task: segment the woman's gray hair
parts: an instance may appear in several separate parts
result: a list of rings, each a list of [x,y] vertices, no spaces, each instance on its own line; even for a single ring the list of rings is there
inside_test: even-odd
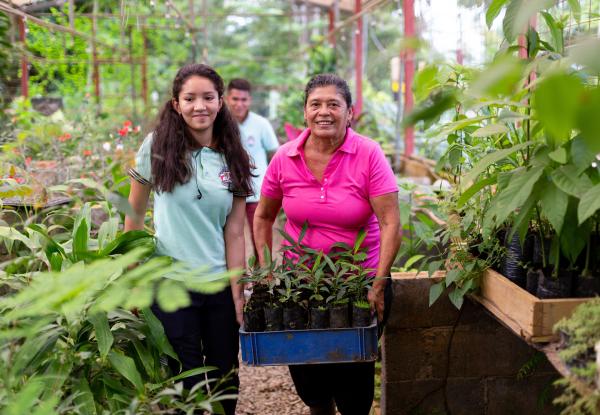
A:
[[[334,74],[317,74],[310,79],[306,85],[304,92],[304,106],[306,106],[309,95],[317,88],[329,86],[335,86],[337,90],[344,98],[348,108],[352,107],[352,96],[348,85],[344,79]]]

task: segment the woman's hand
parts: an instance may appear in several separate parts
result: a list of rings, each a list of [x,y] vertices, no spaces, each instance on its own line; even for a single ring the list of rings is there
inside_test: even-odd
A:
[[[371,309],[377,313],[378,321],[382,322],[384,314],[384,284],[375,284],[368,292],[368,300],[371,306]]]
[[[243,311],[245,303],[244,295],[242,293],[242,295],[238,297],[234,297],[234,302],[236,315],[236,319],[239,325],[243,327]]]

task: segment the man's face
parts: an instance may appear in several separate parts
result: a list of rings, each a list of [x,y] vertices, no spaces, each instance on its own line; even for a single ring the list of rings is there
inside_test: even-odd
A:
[[[227,104],[232,114],[240,123],[244,121],[248,114],[252,99],[250,93],[247,91],[235,89],[229,89],[226,99],[227,100]]]

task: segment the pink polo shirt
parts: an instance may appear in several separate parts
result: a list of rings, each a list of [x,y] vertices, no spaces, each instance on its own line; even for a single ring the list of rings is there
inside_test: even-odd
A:
[[[318,181],[306,166],[304,155],[304,144],[311,132],[307,128],[298,138],[283,145],[277,152],[268,166],[261,190],[261,194],[272,199],[281,199],[283,208],[287,218],[285,230],[291,237],[297,240],[304,223],[308,221],[309,227],[302,243],[314,249],[319,249],[328,253],[332,244],[342,242],[352,245],[360,229],[364,228],[368,232],[363,245],[367,250],[367,259],[364,264],[365,268],[376,269],[379,259],[380,233],[377,219],[369,202],[369,198],[399,191],[395,177],[378,143],[360,135],[348,128],[344,142],[334,154],[325,170],[322,182]]]

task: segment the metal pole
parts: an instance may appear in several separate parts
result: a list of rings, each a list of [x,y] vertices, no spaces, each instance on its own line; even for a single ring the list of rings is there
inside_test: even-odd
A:
[[[148,109],[148,93],[147,70],[147,56],[148,42],[146,30],[142,29],[143,44],[142,57],[141,69],[142,83],[142,97],[144,105],[145,112],[147,113]]]
[[[414,59],[415,53],[413,48],[409,46],[403,53],[404,57],[404,107],[404,113],[406,114],[413,110],[414,102],[412,91],[412,87],[415,69],[415,63]],[[409,39],[414,38],[416,34],[415,27],[414,0],[403,0],[404,32],[405,38]],[[411,156],[414,150],[414,128],[410,126],[405,128],[405,156]]]
[[[96,102],[97,107],[97,111],[99,114],[101,110],[100,91],[100,77],[99,70],[98,57],[96,43],[97,19],[96,15],[98,11],[98,0],[94,0],[93,4],[92,25],[92,34],[91,38],[92,42],[92,63],[93,68],[92,75],[94,83],[94,91]]]
[[[363,102],[362,89],[362,76],[363,58],[362,54],[363,50],[363,39],[362,35],[363,31],[363,21],[362,17],[359,17],[356,22],[356,29],[354,38],[355,42],[355,76],[356,98],[354,109],[354,115],[355,121],[359,117],[362,111]],[[355,0],[355,13],[358,14],[361,12],[361,0]]]
[[[135,63],[133,60],[133,46],[132,31],[132,27],[128,26],[129,53],[130,64],[131,82],[131,87],[130,92],[131,90],[132,110],[132,118],[137,121],[137,107],[136,103],[135,70]]]
[[[20,41],[22,44],[23,52],[21,56],[21,95],[26,98],[28,97],[28,61],[27,57],[25,53],[26,49],[26,25],[25,20],[22,16],[17,19],[18,24],[19,36]]]

